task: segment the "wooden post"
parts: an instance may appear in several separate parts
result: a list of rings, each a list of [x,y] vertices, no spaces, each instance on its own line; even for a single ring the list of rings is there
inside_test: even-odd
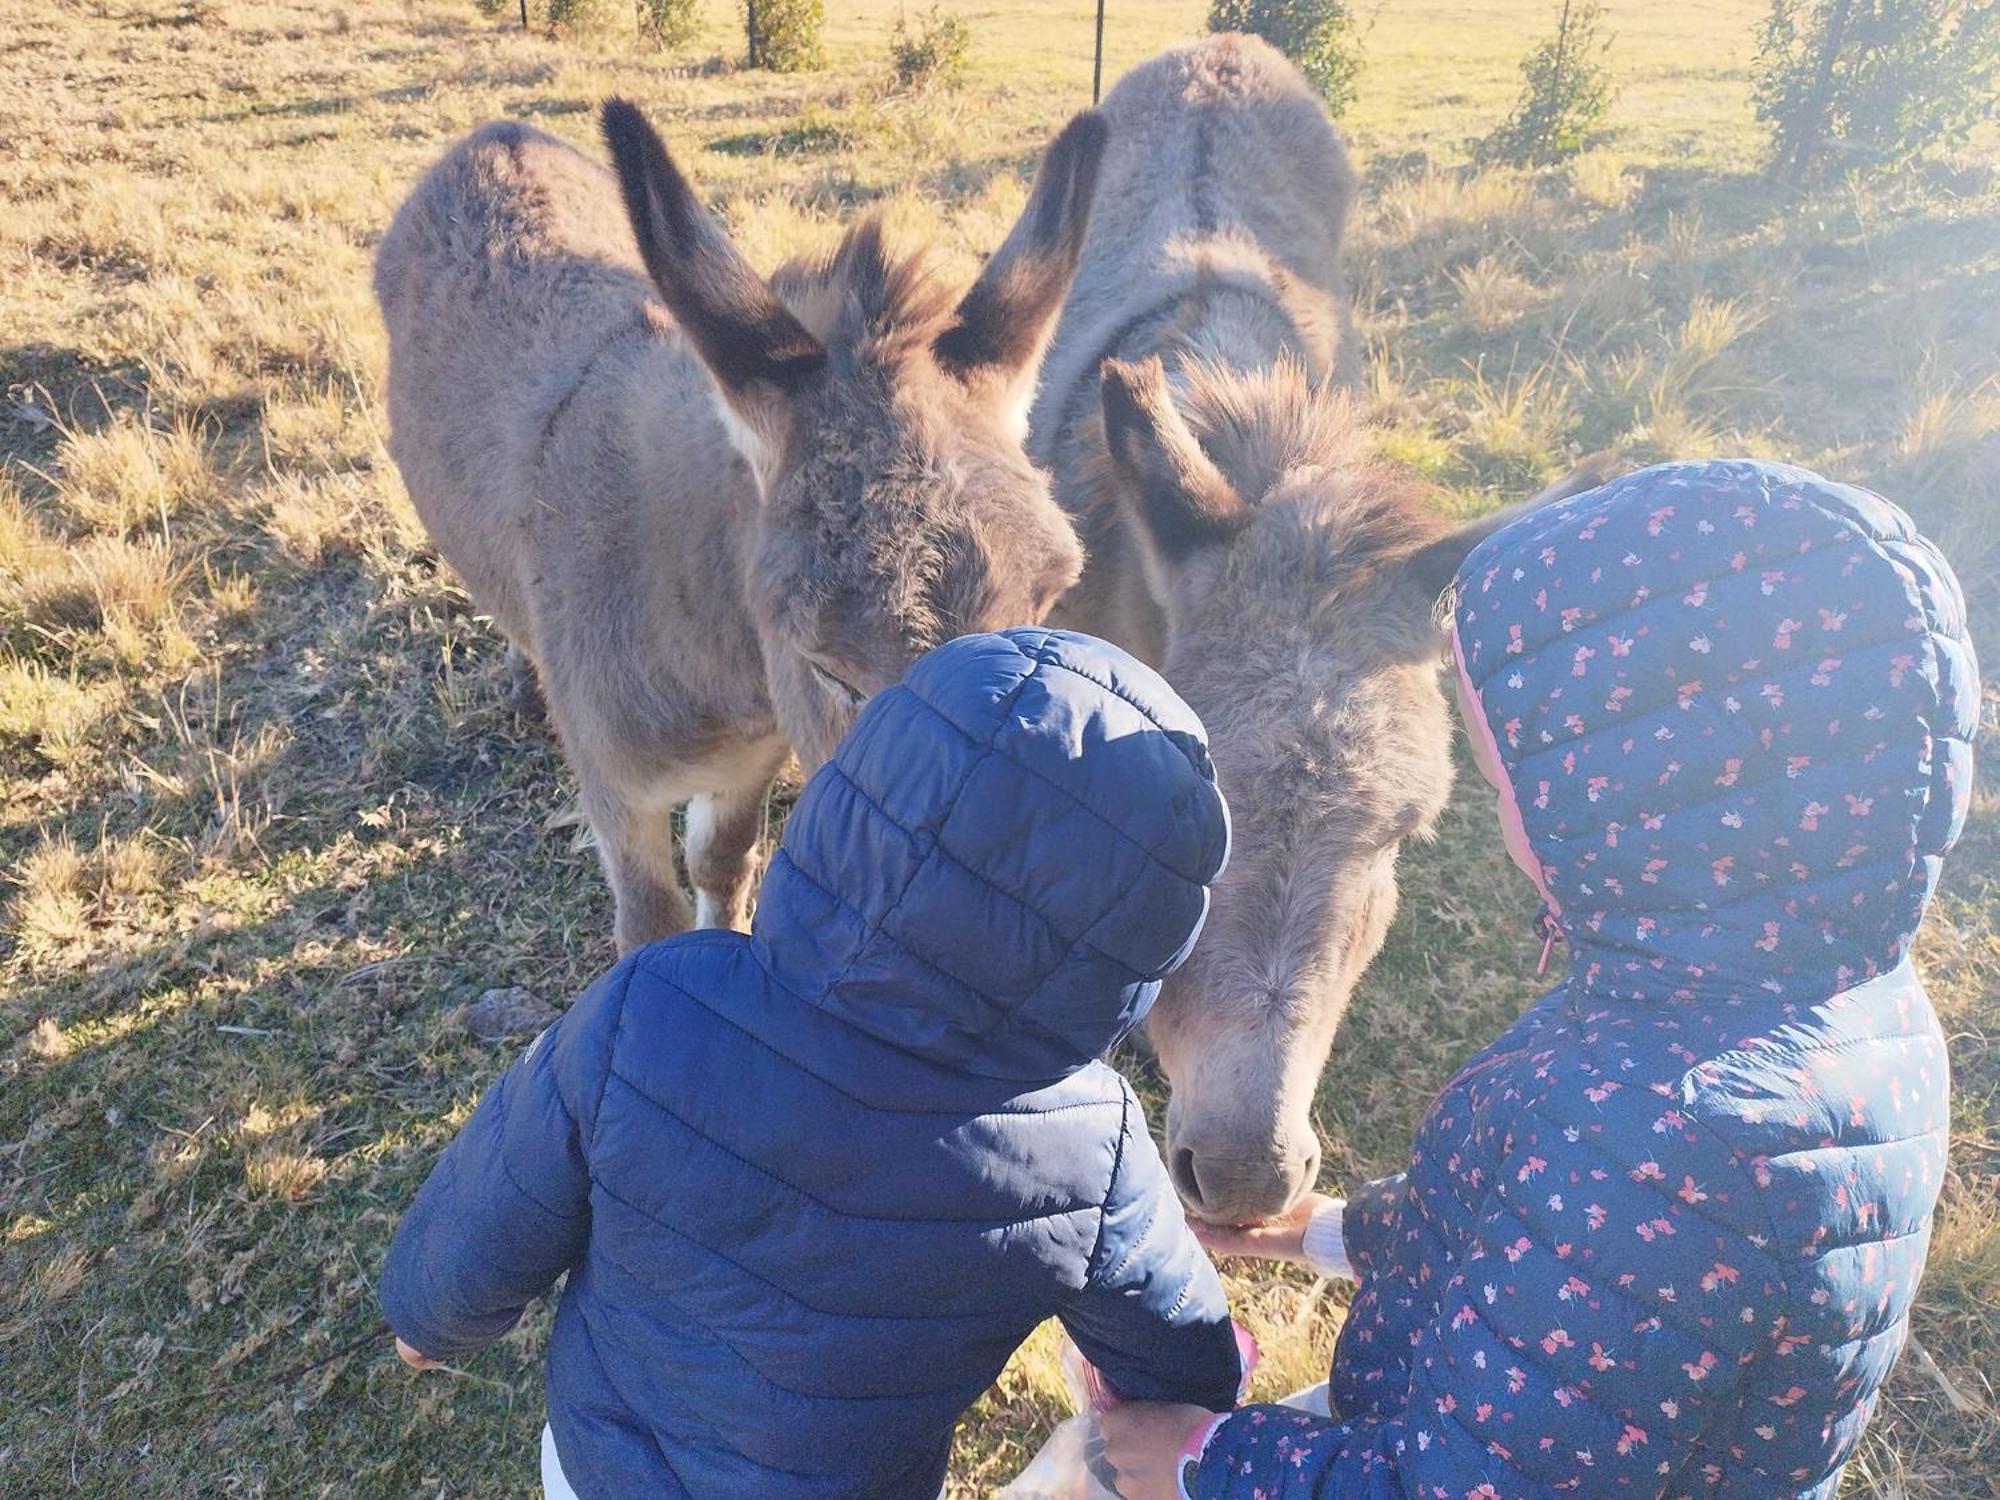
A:
[[[758,32],[757,0],[745,0],[747,61],[750,66],[756,67],[761,65],[759,53]]]
[[[520,0],[520,14],[522,29],[525,31],[529,29],[529,17],[527,0]]]
[[[1092,96],[1092,106],[1096,106],[1100,99],[1104,41],[1105,0],[1097,0]]]

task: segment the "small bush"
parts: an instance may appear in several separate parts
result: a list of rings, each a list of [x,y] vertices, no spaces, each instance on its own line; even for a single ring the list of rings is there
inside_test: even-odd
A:
[[[748,66],[779,72],[809,71],[822,65],[824,55],[820,35],[823,18],[823,0],[744,0]]]
[[[693,40],[699,30],[699,0],[635,0],[636,21],[641,35],[658,46],[669,49],[681,47]]]
[[[924,89],[935,85],[952,86],[958,82],[965,70],[971,39],[970,25],[959,17],[944,15],[934,4],[913,31],[906,17],[899,17],[891,39],[891,64],[895,85],[902,89]]]
[[[1604,58],[1610,40],[1600,32],[1604,8],[1592,0],[1565,0],[1555,36],[1535,49],[1522,63],[1523,91],[1512,115],[1476,148],[1481,159],[1524,165],[1547,165],[1579,155],[1608,112],[1612,91]]]
[[[1754,90],[1758,118],[1773,126],[1773,170],[1798,183],[1835,157],[1856,164],[1893,167],[1931,150],[1959,143],[1991,107],[2000,76],[2000,8],[1986,0],[1774,0],[1760,34]]]
[[[1354,14],[1345,0],[1212,0],[1208,20],[1210,32],[1240,31],[1258,35],[1281,50],[1300,69],[1334,116],[1339,116],[1355,96],[1355,82],[1361,66]]]
[[[546,0],[544,15],[547,32],[552,37],[580,35],[601,29],[606,21],[609,0]]]

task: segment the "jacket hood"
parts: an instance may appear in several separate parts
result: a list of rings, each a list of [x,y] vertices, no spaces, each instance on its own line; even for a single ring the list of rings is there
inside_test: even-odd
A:
[[[1139,1020],[1197,938],[1228,846],[1228,822],[1198,718],[1155,673],[1108,643],[1046,628],[962,637],[925,654],[898,685],[871,699],[834,755],[803,790],[766,878],[752,933],[774,975],[808,1002],[889,1044],[954,1069],[1007,1079],[1054,1081],[1098,1057]]]
[[[1898,508],[1877,496],[1789,466],[1732,460],[1655,466],[1521,518],[1477,546],[1458,573],[1455,631],[1459,663],[1517,803],[1523,831],[1572,952],[1572,973],[1588,987],[1637,998],[1752,987],[1797,998],[1835,993],[1902,962],[1969,803],[1980,684],[1961,591],[1945,559]]]

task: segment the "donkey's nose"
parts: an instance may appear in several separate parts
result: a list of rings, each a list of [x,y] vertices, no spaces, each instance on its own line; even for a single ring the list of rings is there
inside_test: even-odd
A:
[[[1240,1157],[1209,1153],[1182,1146],[1171,1151],[1170,1173],[1183,1202],[1196,1216],[1214,1223],[1235,1224],[1256,1223],[1279,1217],[1317,1182],[1321,1154],[1316,1142],[1304,1151]]]

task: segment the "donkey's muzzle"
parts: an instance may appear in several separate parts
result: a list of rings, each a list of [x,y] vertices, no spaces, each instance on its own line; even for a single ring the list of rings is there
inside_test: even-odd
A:
[[[1317,1142],[1303,1151],[1237,1155],[1205,1152],[1196,1145],[1169,1145],[1169,1170],[1176,1188],[1188,1210],[1206,1221],[1222,1224],[1249,1224],[1278,1218],[1316,1183],[1321,1159]]]

